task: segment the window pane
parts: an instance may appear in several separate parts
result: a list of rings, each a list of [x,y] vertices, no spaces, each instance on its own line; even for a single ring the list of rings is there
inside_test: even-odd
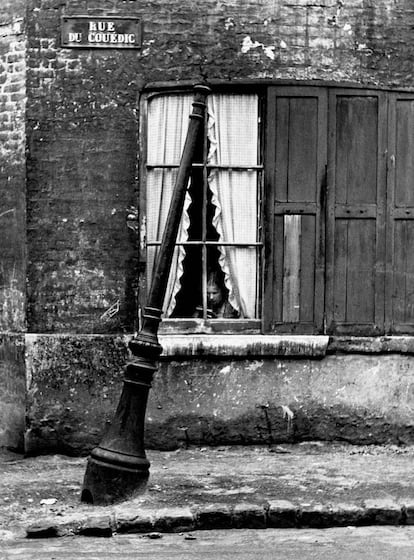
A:
[[[252,318],[256,317],[256,305],[258,296],[257,281],[258,264],[257,251],[257,247],[245,247],[219,246],[219,262],[220,268],[224,275],[224,284],[228,291],[228,299],[233,308],[237,311],[240,318]]]
[[[258,258],[257,260],[258,174],[257,169],[222,169],[222,166],[241,166],[258,165],[258,97],[253,95],[214,95],[209,102],[208,126],[198,144],[194,163],[203,163],[214,168],[193,168],[178,240],[179,246],[175,249],[163,317],[186,318],[252,318],[256,317]],[[156,249],[150,244],[161,240],[177,171],[173,169],[157,169],[156,165],[170,165],[180,160],[179,146],[183,148],[191,105],[191,98],[183,103],[174,95],[169,102],[165,96],[151,100],[148,115],[149,142],[148,149],[147,199],[148,279],[149,285]],[[254,244],[250,247],[237,247],[231,244]],[[222,240],[226,245],[217,245]]]
[[[173,190],[177,174],[177,169],[149,169],[147,175],[147,240],[149,243],[161,240],[167,217]]]
[[[238,171],[216,170],[210,174],[208,182],[212,195],[212,203],[215,209],[213,219],[213,224],[219,235],[219,239],[225,242],[240,243],[253,243],[257,241],[258,202],[257,197],[257,171]]]
[[[174,164],[179,164],[182,151],[185,141],[187,132],[192,99],[190,95],[161,95],[150,99],[148,106],[147,162],[149,165]]]
[[[258,161],[258,95],[223,95],[213,95],[208,98],[209,118],[209,137],[210,143],[209,162],[222,165],[256,165]]]
[[[203,298],[202,297],[202,250],[201,246],[186,246],[185,251],[186,254],[183,263],[183,274],[180,283],[180,288],[176,298],[176,305],[171,315],[172,317],[177,318],[181,317],[185,318],[190,317],[202,317]]]

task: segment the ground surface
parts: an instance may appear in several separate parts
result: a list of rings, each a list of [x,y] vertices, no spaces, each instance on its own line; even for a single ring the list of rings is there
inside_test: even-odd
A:
[[[390,501],[401,507],[412,506],[414,512],[414,448],[384,447],[360,447],[314,443],[301,445],[277,446],[270,448],[232,447],[179,450],[175,452],[147,452],[151,463],[151,473],[146,493],[126,501],[118,507],[100,507],[80,503],[81,487],[86,464],[86,459],[57,456],[47,456],[27,459],[9,454],[0,456],[0,539],[10,532],[17,534],[42,518],[49,518],[57,523],[100,515],[111,517],[116,512],[137,514],[147,509],[189,508],[262,504],[270,500],[289,500],[294,507],[302,508],[317,504],[323,509],[342,503],[361,506],[368,501],[385,502]]]
[[[140,535],[120,535],[109,539],[82,537],[34,540],[18,540],[0,545],[0,556],[2,560],[79,560],[84,558],[90,560],[122,560],[143,558],[154,560],[225,560],[229,559],[246,560],[299,560],[379,560],[411,560],[414,556],[414,527],[368,527],[358,528],[351,528],[309,530],[305,529],[201,531],[183,535],[178,534],[152,535],[160,538],[151,538]]]

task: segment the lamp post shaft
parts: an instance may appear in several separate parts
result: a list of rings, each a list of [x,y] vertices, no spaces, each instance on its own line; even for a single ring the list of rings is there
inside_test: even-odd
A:
[[[98,447],[92,450],[88,461],[83,484],[81,501],[97,504],[108,504],[123,500],[140,492],[145,488],[149,473],[149,462],[146,457],[144,445],[144,431],[146,406],[153,376],[157,369],[157,363],[162,350],[158,340],[158,329],[176,240],[183,209],[185,196],[198,137],[205,118],[206,98],[211,89],[204,85],[195,85],[193,105],[186,139],[174,188],[163,236],[159,250],[143,317],[142,327],[137,337],[130,342],[129,347],[135,359],[127,365],[122,393],[112,422]]]

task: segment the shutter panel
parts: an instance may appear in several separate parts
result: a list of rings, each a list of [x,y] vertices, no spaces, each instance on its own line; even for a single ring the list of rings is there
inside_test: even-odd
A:
[[[317,88],[274,87],[269,89],[267,110],[266,155],[265,278],[264,303],[263,313],[265,330],[277,332],[321,332],[323,328],[324,235],[323,196],[326,178],[326,132],[327,94],[325,89]]]
[[[328,179],[327,262],[327,322],[329,332],[337,334],[350,334],[359,335],[378,334],[384,331],[384,277],[385,255],[385,143],[386,107],[384,94],[377,92],[346,90],[330,91],[329,108]]]
[[[388,200],[387,211],[388,225],[387,250],[386,320],[388,332],[413,334],[414,330],[414,96],[407,94],[393,94],[390,99],[389,116]]]

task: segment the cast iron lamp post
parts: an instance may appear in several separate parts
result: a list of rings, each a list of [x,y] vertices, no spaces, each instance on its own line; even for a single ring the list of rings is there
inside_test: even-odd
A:
[[[142,327],[137,337],[130,342],[129,347],[136,359],[127,365],[122,393],[113,421],[98,447],[92,451],[88,461],[83,484],[81,500],[92,504],[108,504],[123,500],[143,491],[149,476],[149,462],[146,457],[144,445],[144,424],[148,395],[154,373],[157,369],[157,362],[162,350],[157,336],[172,259],[176,239],[183,209],[184,201],[199,133],[204,121],[206,98],[210,91],[206,85],[195,85],[194,91],[193,109],[191,115],[186,139],[169,210],[163,237],[160,246],[146,306],[144,310]]]

